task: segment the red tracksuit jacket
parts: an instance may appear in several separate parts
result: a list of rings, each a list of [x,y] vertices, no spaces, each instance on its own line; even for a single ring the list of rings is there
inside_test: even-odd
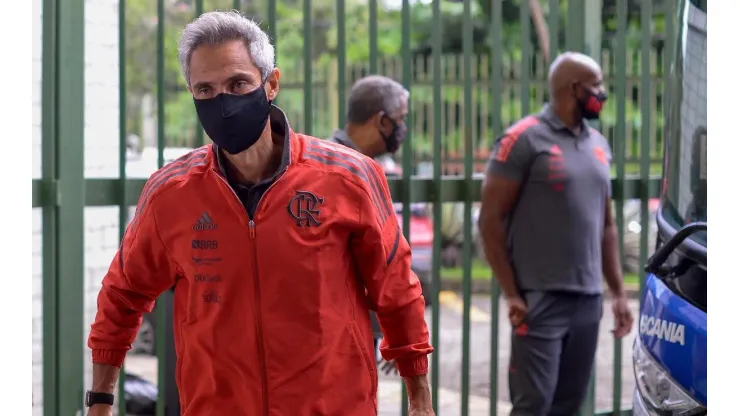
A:
[[[377,311],[385,336],[381,351],[386,360],[396,359],[402,377],[428,373],[427,355],[432,352],[424,317],[424,304],[418,279],[410,270],[411,251],[398,226],[382,169],[374,161],[352,150],[293,132],[285,128],[285,166],[257,204],[252,219],[221,173],[215,149],[210,145],[199,148],[159,170],[147,182],[132,221],[105,278],[98,299],[98,312],[87,343],[93,351],[93,362],[120,366],[138,331],[144,312],[150,312],[159,294],[174,286],[174,329],[177,358],[177,379],[183,416],[331,415],[376,415],[377,377],[368,307]]]

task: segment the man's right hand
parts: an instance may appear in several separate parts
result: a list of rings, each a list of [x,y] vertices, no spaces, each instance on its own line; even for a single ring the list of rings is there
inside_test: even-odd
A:
[[[506,297],[506,301],[508,306],[508,316],[511,323],[514,327],[518,326],[522,322],[528,311],[527,305],[521,297],[517,295]]]
[[[89,416],[112,416],[113,414],[111,405],[103,404],[97,404],[90,407],[87,414]]]

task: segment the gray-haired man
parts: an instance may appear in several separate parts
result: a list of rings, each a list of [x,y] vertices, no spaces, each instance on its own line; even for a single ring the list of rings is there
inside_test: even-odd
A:
[[[200,122],[213,143],[195,150],[159,170],[147,182],[130,226],[104,280],[98,299],[98,312],[88,341],[93,357],[93,385],[86,398],[90,416],[111,416],[114,391],[120,367],[141,323],[142,313],[149,312],[160,294],[175,286],[173,320],[177,362],[177,382],[183,416],[218,415],[240,416],[271,415],[310,416],[377,415],[377,371],[370,361],[373,352],[368,307],[376,310],[385,332],[384,357],[396,361],[409,393],[409,416],[433,416],[427,379],[429,346],[421,287],[411,268],[411,251],[391,210],[390,193],[379,164],[358,153],[293,131],[285,114],[271,103],[279,93],[280,73],[275,66],[273,45],[256,23],[236,12],[209,12],[187,25],[180,41],[180,61]]]
[[[402,85],[388,77],[377,75],[369,75],[355,82],[351,90],[347,105],[347,124],[345,129],[336,129],[328,140],[332,142],[341,144],[372,158],[376,158],[387,153],[395,153],[403,142],[406,131],[405,119],[408,112],[408,101],[409,93]],[[377,352],[383,336],[377,317],[371,311],[371,321],[373,329],[375,347]],[[393,362],[384,362],[378,358],[378,363],[385,372],[389,373],[395,369]]]
[[[387,153],[395,153],[400,147],[404,139],[406,131],[405,119],[408,113],[408,102],[409,92],[399,83],[387,77],[379,75],[370,75],[359,80],[353,85],[347,104],[347,124],[345,129],[335,130],[329,140],[349,147],[371,158],[375,158]]]

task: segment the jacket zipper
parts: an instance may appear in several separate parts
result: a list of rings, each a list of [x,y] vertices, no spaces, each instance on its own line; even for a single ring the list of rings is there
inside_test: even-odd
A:
[[[269,416],[269,402],[267,382],[266,355],[263,334],[260,288],[257,260],[256,239],[255,221],[250,216],[235,191],[221,175],[217,175],[221,181],[225,183],[239,203],[248,219],[249,233],[252,248],[254,285],[255,295],[255,315],[258,343],[258,351],[260,358],[261,381],[262,385],[263,413],[265,416]],[[257,202],[254,212],[255,217],[263,199],[270,190],[287,171],[287,166],[273,181],[268,187]]]
[[[257,260],[256,239],[255,223],[253,219],[249,219],[249,231],[252,249],[253,261],[253,270],[255,293],[255,314],[257,322],[257,326],[258,347],[260,358],[261,379],[262,383],[263,413],[266,416],[269,414],[269,401],[267,387],[267,381],[266,358],[263,334],[261,307],[261,292],[259,280]]]

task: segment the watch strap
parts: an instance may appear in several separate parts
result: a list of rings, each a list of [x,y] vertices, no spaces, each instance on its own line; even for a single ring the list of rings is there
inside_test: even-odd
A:
[[[87,391],[85,398],[85,406],[88,407],[99,404],[114,405],[114,395],[109,393]]]

